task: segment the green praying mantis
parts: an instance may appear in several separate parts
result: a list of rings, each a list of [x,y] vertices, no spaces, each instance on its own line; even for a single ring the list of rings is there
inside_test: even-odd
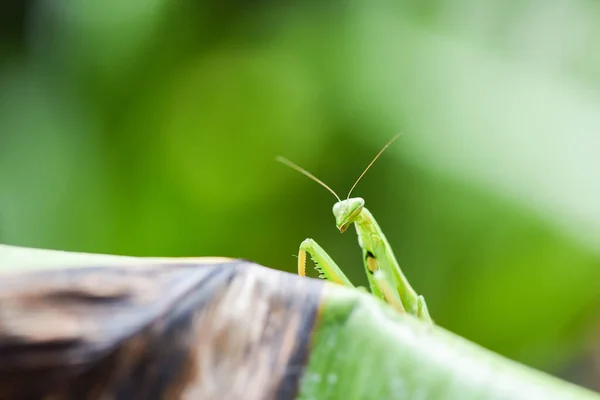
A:
[[[332,193],[338,201],[333,205],[333,212],[338,230],[342,233],[353,223],[358,236],[358,243],[362,250],[365,269],[372,294],[381,299],[400,312],[411,314],[424,321],[432,322],[424,297],[418,294],[411,286],[400,268],[392,249],[383,232],[370,211],[366,208],[364,199],[359,197],[350,198],[351,193],[359,182],[374,163],[381,155],[401,134],[397,134],[379,152],[365,169],[350,189],[345,200],[341,200],[337,193],[314,175],[283,157],[277,157],[277,160],[294,169],[320,184]],[[312,239],[308,238],[301,243],[298,255],[298,273],[302,276],[306,276],[306,253],[310,254],[321,277],[333,282],[350,287],[355,287],[325,250]]]
[[[331,188],[307,171],[281,156],[277,159],[323,186],[337,198],[333,210],[338,230],[343,233],[353,223],[356,229],[370,288],[374,298],[363,298],[359,302],[352,292],[335,286],[319,305],[322,311],[315,337],[312,341],[310,359],[301,382],[299,399],[377,399],[400,398],[441,400],[446,399],[527,400],[598,399],[597,394],[520,365],[456,336],[433,324],[424,298],[415,292],[401,270],[390,245],[374,217],[365,207],[364,199],[357,197],[351,198],[352,191],[377,159],[400,136],[396,135],[378,153],[352,186],[344,201]],[[321,277],[345,287],[355,287],[330,256],[312,239],[305,239],[300,246],[298,256],[298,274],[305,277],[306,254],[310,254]],[[375,307],[380,299],[402,314],[384,307]],[[407,313],[417,318],[405,318]]]

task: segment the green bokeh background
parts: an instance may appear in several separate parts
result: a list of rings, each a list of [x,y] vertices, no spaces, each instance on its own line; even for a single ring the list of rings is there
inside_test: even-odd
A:
[[[405,134],[385,153],[355,190],[378,219],[414,287],[427,298],[431,313],[439,324],[493,350],[546,371],[563,374],[587,351],[598,314],[600,291],[600,69],[600,7],[590,1],[504,2],[499,0],[275,2],[271,1],[103,0],[6,2],[0,49],[0,243],[78,251],[147,256],[238,256],[278,269],[295,271],[297,246],[306,236],[318,240],[358,284],[366,284],[355,234],[339,235],[331,213],[334,197],[303,176],[273,161],[276,155],[286,156],[308,169],[343,195],[385,142],[399,131]]]

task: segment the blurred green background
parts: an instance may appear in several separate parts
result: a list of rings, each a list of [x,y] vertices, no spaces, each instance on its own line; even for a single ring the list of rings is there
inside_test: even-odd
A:
[[[394,1],[296,1],[86,0],[8,0],[1,5],[0,82],[0,243],[78,251],[148,256],[227,256],[247,258],[268,266],[294,272],[298,243],[312,236],[338,261],[355,283],[366,284],[355,233],[338,234],[331,211],[335,199],[326,191],[273,159],[281,154],[305,167],[343,195],[382,145],[397,132],[405,133],[372,168],[355,190],[378,219],[414,287],[427,298],[431,313],[440,325],[512,358],[583,384],[594,367],[592,354],[600,354],[597,332],[600,294],[600,12],[600,3],[580,0],[504,2],[500,0]]]

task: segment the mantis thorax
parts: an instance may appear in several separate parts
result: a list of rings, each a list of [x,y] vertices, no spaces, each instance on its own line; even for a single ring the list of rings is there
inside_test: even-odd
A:
[[[344,232],[348,227],[350,225],[355,222],[360,214],[364,207],[365,202],[363,198],[357,197],[355,198],[351,198],[337,202],[333,205],[333,213],[335,217],[336,221],[336,225],[340,232]]]

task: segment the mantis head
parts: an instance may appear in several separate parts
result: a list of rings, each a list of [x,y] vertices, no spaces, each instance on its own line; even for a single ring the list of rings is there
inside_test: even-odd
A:
[[[288,160],[282,157],[277,157],[277,160],[303,174],[318,183],[332,193],[338,201],[333,205],[333,213],[336,219],[336,225],[341,234],[353,223],[357,220],[364,207],[365,201],[361,197],[350,198],[350,194],[364,175],[381,155],[400,135],[400,133],[391,139],[379,152],[370,163],[355,182],[348,193],[346,200],[341,200],[337,193],[323,182],[309,172]]]
[[[357,219],[364,207],[365,201],[359,197],[354,198],[349,198],[345,200],[336,202],[333,207],[333,213],[335,217],[338,230],[342,233]]]

